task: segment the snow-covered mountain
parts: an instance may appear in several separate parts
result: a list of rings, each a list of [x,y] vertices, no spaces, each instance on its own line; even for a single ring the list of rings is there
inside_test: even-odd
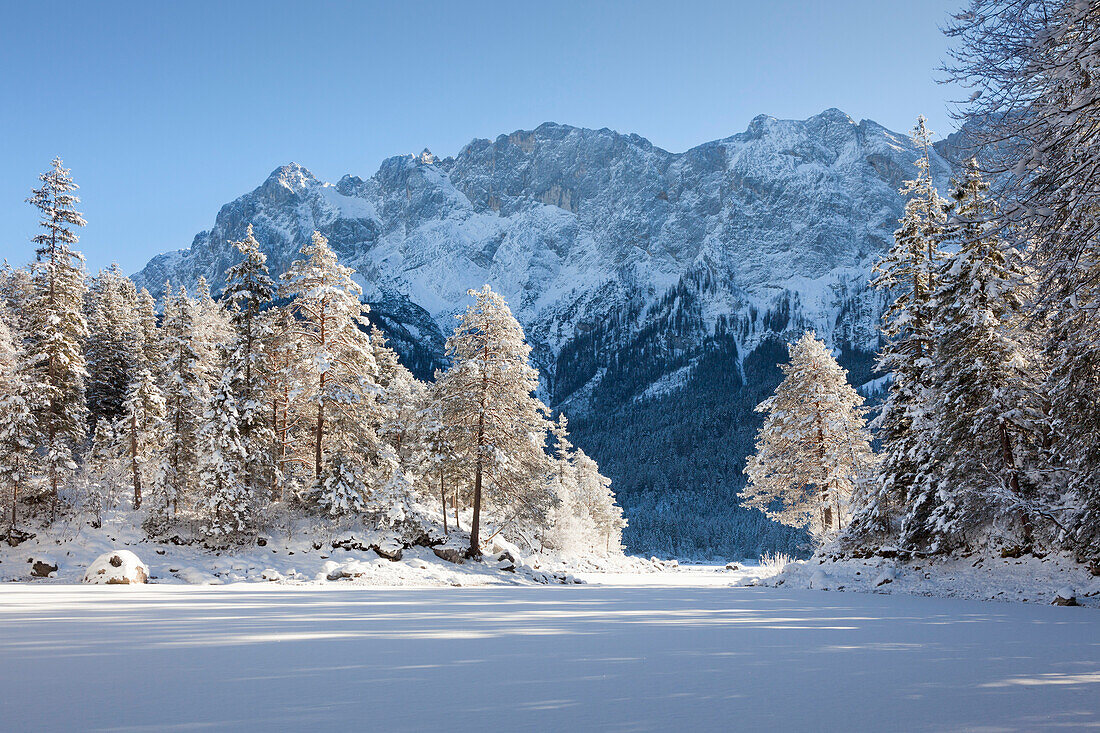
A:
[[[545,377],[545,398],[574,417],[581,446],[590,447],[609,470],[628,508],[633,494],[668,495],[668,485],[637,478],[636,459],[625,460],[623,446],[638,447],[634,434],[655,418],[639,416],[653,402],[682,412],[713,388],[715,369],[730,369],[729,400],[747,403],[774,384],[776,345],[811,327],[842,351],[857,381],[870,377],[868,354],[876,347],[879,298],[866,287],[871,265],[889,245],[904,203],[897,189],[913,172],[918,153],[907,136],[831,109],[801,122],[757,116],[746,131],[678,154],[662,150],[640,136],[547,123],[535,129],[470,142],[456,156],[438,160],[428,152],[390,158],[368,179],[347,175],[335,184],[320,181],[299,164],[283,165],[258,188],[221,208],[213,228],[196,236],[190,249],[156,256],[134,279],[158,295],[167,279],[188,285],[203,274],[217,290],[236,254],[229,245],[251,223],[275,273],[284,270],[316,228],[327,236],[345,264],[354,267],[376,314],[414,370],[425,376],[441,361],[441,342],[467,301],[466,289],[488,283],[504,294],[526,329]],[[702,477],[694,468],[680,470],[678,487],[697,489],[703,480],[722,485],[722,495],[732,497],[743,480],[736,469],[756,424],[751,412],[735,424],[715,422],[712,432],[734,447],[721,476]],[[661,455],[655,444],[641,460],[657,468],[690,454],[689,465],[708,464],[709,448],[686,446],[675,456]],[[945,188],[951,164],[933,152],[934,170]],[[636,517],[634,542],[656,548],[660,539],[641,541]],[[667,423],[665,437],[681,428]],[[755,377],[754,357],[764,365]]]

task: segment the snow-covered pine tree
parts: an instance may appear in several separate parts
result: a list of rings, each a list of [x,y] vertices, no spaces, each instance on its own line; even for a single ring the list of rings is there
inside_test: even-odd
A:
[[[916,163],[918,175],[900,188],[908,200],[891,250],[876,264],[873,285],[893,299],[884,312],[882,330],[885,340],[876,368],[892,375],[888,394],[874,422],[882,456],[876,485],[868,488],[865,500],[858,502],[847,536],[856,546],[897,539],[900,532],[902,544],[926,545],[929,537],[922,535],[936,506],[939,451],[933,440],[934,412],[938,400],[931,359],[934,326],[931,299],[936,276],[943,259],[941,248],[950,205],[939,196],[931,176],[931,134],[922,115],[913,131],[913,140],[922,152]]]
[[[223,305],[213,299],[209,285],[205,278],[200,276],[196,283],[195,296],[191,299],[193,315],[192,338],[194,347],[198,356],[198,368],[201,379],[204,400],[208,401],[218,387],[228,354],[235,341],[235,335],[228,311]]]
[[[1100,194],[1095,173],[1100,164],[1100,86],[1096,82],[1100,36],[1100,3],[1056,0],[971,0],[966,11],[958,14],[946,32],[957,40],[947,77],[975,90],[960,110],[969,122],[968,133],[980,143],[980,160],[989,178],[998,176],[1005,200],[998,220],[1005,235],[1015,229],[1027,247],[1038,275],[1035,300],[1044,326],[1045,360],[1052,367],[1043,391],[1050,403],[1051,449],[1054,489],[1063,492],[1058,522],[1066,530],[1062,539],[1083,557],[1100,562],[1100,409],[1100,251]]]
[[[29,267],[14,268],[5,260],[0,270],[0,297],[7,308],[8,318],[8,323],[14,337],[22,344],[30,327],[30,307],[34,294],[34,280]]]
[[[247,467],[247,454],[239,427],[240,417],[237,405],[238,375],[232,368],[226,368],[203,417],[203,423],[198,435],[200,483],[204,493],[200,514],[202,522],[201,531],[205,537],[216,542],[237,541],[245,537],[255,529],[256,496],[247,489],[244,474]]]
[[[118,441],[112,426],[106,419],[100,418],[97,422],[94,430],[91,444],[81,469],[83,480],[82,493],[83,511],[91,515],[93,528],[102,526],[104,515],[115,506],[117,488],[124,480],[124,471],[118,450]]]
[[[948,239],[954,252],[941,267],[932,303],[936,328],[932,355],[941,407],[935,411],[935,440],[942,450],[939,499],[924,533],[936,548],[955,546],[988,522],[996,506],[990,489],[1004,485],[1012,495],[1007,503],[1018,507],[1032,492],[1025,474],[1042,414],[1035,402],[1037,384],[1030,369],[1033,359],[1019,337],[1025,274],[1017,252],[999,239],[993,219],[996,212],[975,160],[967,161],[952,196],[956,205]],[[1024,544],[1031,545],[1030,519],[1024,513],[1021,530]]]
[[[56,507],[59,485],[76,467],[76,453],[85,440],[88,425],[85,392],[86,368],[83,347],[88,331],[83,309],[86,286],[82,255],[70,247],[79,240],[73,228],[84,226],[86,222],[75,207],[79,199],[73,192],[78,188],[59,158],[54,158],[50,170],[40,176],[42,185],[33,191],[28,201],[41,212],[40,226],[44,230],[33,238],[37,257],[33,267],[34,291],[29,304],[29,325],[26,335],[30,343],[29,358],[34,367],[35,418],[39,429],[40,463],[46,475],[51,508]]]
[[[141,368],[128,386],[123,404],[123,413],[116,426],[115,432],[119,441],[122,454],[126,457],[129,481],[133,490],[132,506],[135,510],[140,508],[143,500],[143,490],[157,463],[165,429],[166,403],[149,368]],[[180,395],[174,394],[178,400]]]
[[[372,325],[370,338],[378,371],[379,392],[376,407],[378,422],[376,432],[382,449],[376,459],[379,488],[371,497],[373,512],[383,523],[391,525],[406,518],[410,513],[415,501],[415,489],[420,479],[420,472],[425,466],[423,453],[427,449],[422,419],[427,397],[427,386],[415,378],[410,371],[401,364],[395,351],[388,346],[383,331]]]
[[[305,464],[310,463],[294,448],[301,444],[300,429],[312,416],[303,413],[301,394],[305,381],[306,367],[300,356],[300,345],[296,336],[297,325],[295,317],[289,308],[274,306],[270,315],[272,327],[271,341],[266,352],[267,396],[271,416],[273,465],[275,470],[273,499],[280,503],[297,494],[297,487],[304,485]]]
[[[325,495],[329,489],[352,485],[357,480],[373,483],[370,472],[382,465],[374,460],[382,454],[383,446],[374,428],[377,424],[378,372],[368,331],[367,306],[360,301],[362,290],[352,277],[354,270],[340,265],[325,236],[315,231],[311,242],[301,249],[305,259],[296,261],[284,275],[281,294],[292,299],[288,307],[294,316],[292,328],[309,381],[303,385],[303,395],[314,411],[310,436],[314,485],[312,495],[322,506],[350,506]],[[330,467],[329,457],[341,455],[341,481],[335,483],[324,478]],[[366,465],[354,466],[355,461],[363,461]]]
[[[93,278],[88,295],[88,314],[89,334],[85,350],[88,374],[86,391],[90,418],[94,423],[103,418],[111,427],[120,419],[126,390],[144,357],[142,327],[138,320],[137,305],[138,294],[133,282],[115,265]]]
[[[439,496],[445,532],[450,530],[447,511],[449,501],[453,514],[453,527],[460,531],[459,512],[459,495],[465,478],[464,463],[457,446],[462,442],[462,436],[456,432],[456,425],[447,425],[444,418],[444,407],[442,384],[442,373],[437,370],[434,380],[428,388],[418,418],[421,446],[421,464],[418,473],[425,496]]]
[[[361,460],[350,460],[341,450],[330,455],[326,468],[311,493],[314,502],[324,511],[334,517],[361,513],[366,509],[369,490],[365,482],[364,471]]]
[[[851,495],[874,465],[864,420],[863,399],[846,381],[846,372],[836,361],[825,345],[811,330],[789,347],[790,362],[782,366],[784,379],[773,394],[755,409],[767,415],[757,438],[756,454],[749,458],[745,471],[749,479],[743,504],[762,510],[771,518],[783,524],[807,530],[819,544],[843,530],[849,516]]]
[[[584,551],[593,540],[596,533],[595,525],[587,510],[587,506],[580,500],[575,449],[568,436],[568,422],[564,413],[560,413],[557,420],[551,423],[549,432],[552,442],[552,451],[549,462],[549,482],[553,497],[553,503],[548,513],[547,530],[544,534],[543,543],[548,547],[567,554]]]
[[[135,309],[136,320],[140,329],[141,349],[141,358],[138,369],[148,369],[153,374],[154,378],[158,378],[158,371],[164,360],[161,351],[162,341],[159,331],[156,302],[146,288],[142,288],[138,294]]]
[[[502,297],[486,285],[480,290],[467,291],[476,302],[457,318],[461,321],[445,345],[453,366],[442,376],[439,386],[445,427],[462,440],[457,452],[465,459],[467,476],[473,482],[473,515],[469,556],[480,557],[480,533],[483,505],[498,512],[500,526],[512,528],[524,521],[544,526],[551,499],[546,482],[545,436],[548,426],[547,409],[533,394],[538,387],[538,373],[529,363],[530,346],[525,341],[523,330]]]
[[[185,287],[175,292],[169,283],[166,287],[160,350],[164,360],[162,371],[164,378],[165,419],[164,444],[156,485],[158,501],[151,514],[151,527],[154,531],[179,510],[180,504],[197,498],[198,436],[205,407],[204,396],[207,367],[202,367],[200,354],[195,342],[196,303],[188,297]]]
[[[8,524],[6,537],[10,544],[16,541],[17,509],[20,495],[26,491],[33,475],[33,453],[38,432],[32,411],[32,394],[33,381],[26,373],[27,367],[19,337],[8,325],[12,318],[7,308],[0,304],[0,484],[6,487],[5,495]]]
[[[622,554],[622,531],[628,525],[622,510],[617,503],[609,478],[601,474],[597,462],[586,454],[583,450],[578,448],[575,452],[577,495],[585,507],[597,533],[591,549],[608,554]]]
[[[249,224],[245,239],[231,243],[242,255],[242,259],[227,271],[223,299],[228,303],[230,315],[236,334],[235,342],[228,357],[228,368],[235,373],[234,382],[239,388],[237,399],[239,414],[238,426],[245,455],[242,477],[248,493],[255,495],[261,491],[269,494],[274,488],[273,442],[274,436],[270,413],[266,408],[264,397],[268,391],[268,378],[266,367],[270,360],[265,352],[271,345],[273,332],[270,323],[271,314],[268,310],[272,303],[274,284],[270,277],[264,254]]]

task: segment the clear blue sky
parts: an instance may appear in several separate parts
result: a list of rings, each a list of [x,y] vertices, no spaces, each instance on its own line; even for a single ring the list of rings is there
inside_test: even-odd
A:
[[[813,0],[586,2],[266,2],[6,2],[0,32],[0,255],[18,264],[30,260],[36,214],[24,200],[53,155],[62,155],[81,187],[87,225],[79,243],[93,271],[115,260],[130,273],[156,253],[189,246],[194,233],[211,226],[219,206],[259,185],[274,167],[299,161],[322,179],[334,181],[346,172],[369,177],[383,158],[430,148],[439,155],[455,154],[468,140],[534,127],[546,120],[637,133],[672,152],[742,131],[757,113],[801,119],[833,106],[904,132],[922,112],[941,136],[952,129],[945,102],[957,95],[934,81],[948,44],[938,28],[963,0]]]

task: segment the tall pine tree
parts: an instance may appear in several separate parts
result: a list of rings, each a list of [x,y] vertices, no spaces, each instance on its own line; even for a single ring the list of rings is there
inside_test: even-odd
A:
[[[39,177],[43,185],[33,191],[28,201],[41,212],[40,225],[43,231],[34,237],[37,258],[33,269],[34,289],[29,308],[30,359],[35,368],[35,418],[40,431],[41,463],[47,478],[49,500],[54,508],[59,498],[59,486],[76,467],[76,454],[85,440],[88,425],[85,392],[86,365],[82,346],[89,332],[83,310],[86,287],[82,255],[70,247],[79,240],[74,229],[87,223],[75,207],[79,199],[73,192],[78,188],[59,158],[55,158],[50,169]]]

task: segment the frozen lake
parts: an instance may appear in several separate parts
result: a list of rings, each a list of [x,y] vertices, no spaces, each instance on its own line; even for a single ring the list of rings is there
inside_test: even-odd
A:
[[[9,584],[0,588],[0,728],[7,730],[552,730],[1016,730],[1100,726],[1100,613],[1092,609],[812,591],[708,586],[713,578],[699,574],[695,585],[643,586],[615,577],[616,585],[407,589],[265,585],[108,587]]]

